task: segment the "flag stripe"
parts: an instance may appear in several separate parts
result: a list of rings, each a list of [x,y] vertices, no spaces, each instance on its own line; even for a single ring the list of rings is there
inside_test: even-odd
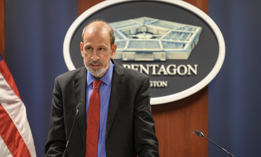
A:
[[[5,62],[6,61],[2,59],[1,61],[0,59],[0,72],[3,76],[6,81],[7,81],[9,85],[18,97],[21,99],[16,85],[12,76],[10,72],[8,67],[7,66]]]
[[[29,151],[24,141],[19,132],[6,111],[0,103],[0,123],[1,125],[0,130],[0,134],[3,140],[11,153],[14,157],[22,157],[27,156],[29,157],[30,155]]]
[[[0,155],[4,157],[13,157],[6,145],[1,136],[0,137],[0,153],[1,151]]]
[[[36,157],[35,148],[31,131],[27,118],[26,113],[26,109],[20,97],[18,90],[11,74],[3,58],[0,62],[0,127],[0,135],[5,145],[0,145],[0,151],[4,147],[8,148],[13,157]],[[0,152],[0,157],[5,156],[4,152]]]

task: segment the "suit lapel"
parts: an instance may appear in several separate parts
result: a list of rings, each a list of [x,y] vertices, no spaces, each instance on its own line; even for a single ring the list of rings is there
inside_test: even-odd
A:
[[[75,87],[75,96],[77,104],[81,103],[80,104],[79,109],[79,115],[77,117],[78,123],[80,128],[83,141],[83,146],[85,146],[86,138],[86,126],[87,128],[86,119],[86,83],[87,72],[85,68],[82,68],[81,70],[75,79],[74,85]]]
[[[124,83],[125,79],[124,77],[124,73],[122,69],[118,64],[114,62],[114,69],[112,81],[112,86],[110,99],[108,112],[106,130],[106,140],[109,133],[115,117],[118,107],[121,96]],[[81,70],[75,79],[74,83],[75,89],[75,96],[77,104],[81,103],[79,107],[79,114],[77,117],[78,123],[80,128],[83,141],[82,141],[84,146],[85,146],[86,140],[86,126],[87,128],[86,119],[86,80],[87,72],[85,68],[82,68]]]
[[[112,86],[110,98],[108,113],[107,119],[106,132],[106,140],[107,138],[109,133],[115,117],[118,107],[121,96],[124,83],[125,79],[124,77],[124,73],[122,69],[118,64],[114,62],[114,68],[112,82]]]

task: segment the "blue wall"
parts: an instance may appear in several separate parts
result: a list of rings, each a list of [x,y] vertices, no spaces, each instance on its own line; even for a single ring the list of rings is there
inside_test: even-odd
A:
[[[52,96],[52,91],[55,77],[63,72],[68,71],[62,56],[63,39],[70,25],[77,17],[77,1],[65,0],[57,0],[53,1],[41,0],[21,0],[23,1],[5,0],[5,27],[6,61],[18,87],[21,97],[25,104],[27,109],[27,114],[33,135],[37,153],[39,157],[43,156],[44,152],[44,146],[46,142],[48,130]]]
[[[226,43],[226,56],[224,64],[219,74],[209,85],[209,137],[229,151],[236,157],[261,156],[260,145],[261,147],[261,121],[261,104],[260,106],[261,98],[261,69],[259,66],[261,62],[260,44],[261,26],[261,22],[260,18],[261,12],[261,1],[224,0],[209,0],[209,15],[217,24],[220,28]],[[225,156],[226,154],[210,143],[209,148],[209,157],[216,157]]]
[[[261,2],[252,0],[248,1],[224,0],[209,0],[209,14],[220,28],[224,36],[226,43],[226,58],[223,66],[220,72],[214,80],[209,84],[209,137],[216,142],[231,152],[237,157],[254,156],[261,156],[260,145],[261,147],[261,123],[258,121],[261,120],[261,105],[258,104],[261,102],[261,82],[261,77],[259,65],[261,56],[259,49],[259,43],[261,32],[261,21],[259,16],[261,15]],[[34,138],[38,156],[43,156],[44,146],[47,136],[54,78],[67,70],[62,55],[63,40],[67,30],[71,24],[77,17],[77,1],[63,0],[48,1],[44,0],[31,1],[27,0],[19,1],[5,0],[6,32],[6,61],[15,80],[21,95],[22,99],[26,105],[28,118]],[[209,157],[215,157],[226,156],[226,154],[211,144],[209,146]]]

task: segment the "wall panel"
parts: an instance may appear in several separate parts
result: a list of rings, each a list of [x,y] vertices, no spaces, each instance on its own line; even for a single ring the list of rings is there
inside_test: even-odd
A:
[[[4,10],[5,12],[4,6],[5,2],[4,4],[4,0],[0,0],[0,52],[4,58],[5,54],[5,17]]]

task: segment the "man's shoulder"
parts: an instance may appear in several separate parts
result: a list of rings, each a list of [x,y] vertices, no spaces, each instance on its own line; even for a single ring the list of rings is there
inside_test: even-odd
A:
[[[78,68],[74,70],[68,71],[64,73],[59,75],[59,76],[56,77],[57,80],[66,81],[66,80],[68,81],[77,77],[79,77],[85,74],[86,74],[86,68],[84,67],[80,67],[82,68]]]
[[[125,74],[138,76],[139,77],[148,77],[148,76],[138,71],[131,69],[123,67],[122,68]]]
[[[126,79],[129,79],[134,81],[137,80],[143,80],[148,78],[148,76],[138,71],[131,69],[126,68],[121,66],[118,66],[121,68]]]

